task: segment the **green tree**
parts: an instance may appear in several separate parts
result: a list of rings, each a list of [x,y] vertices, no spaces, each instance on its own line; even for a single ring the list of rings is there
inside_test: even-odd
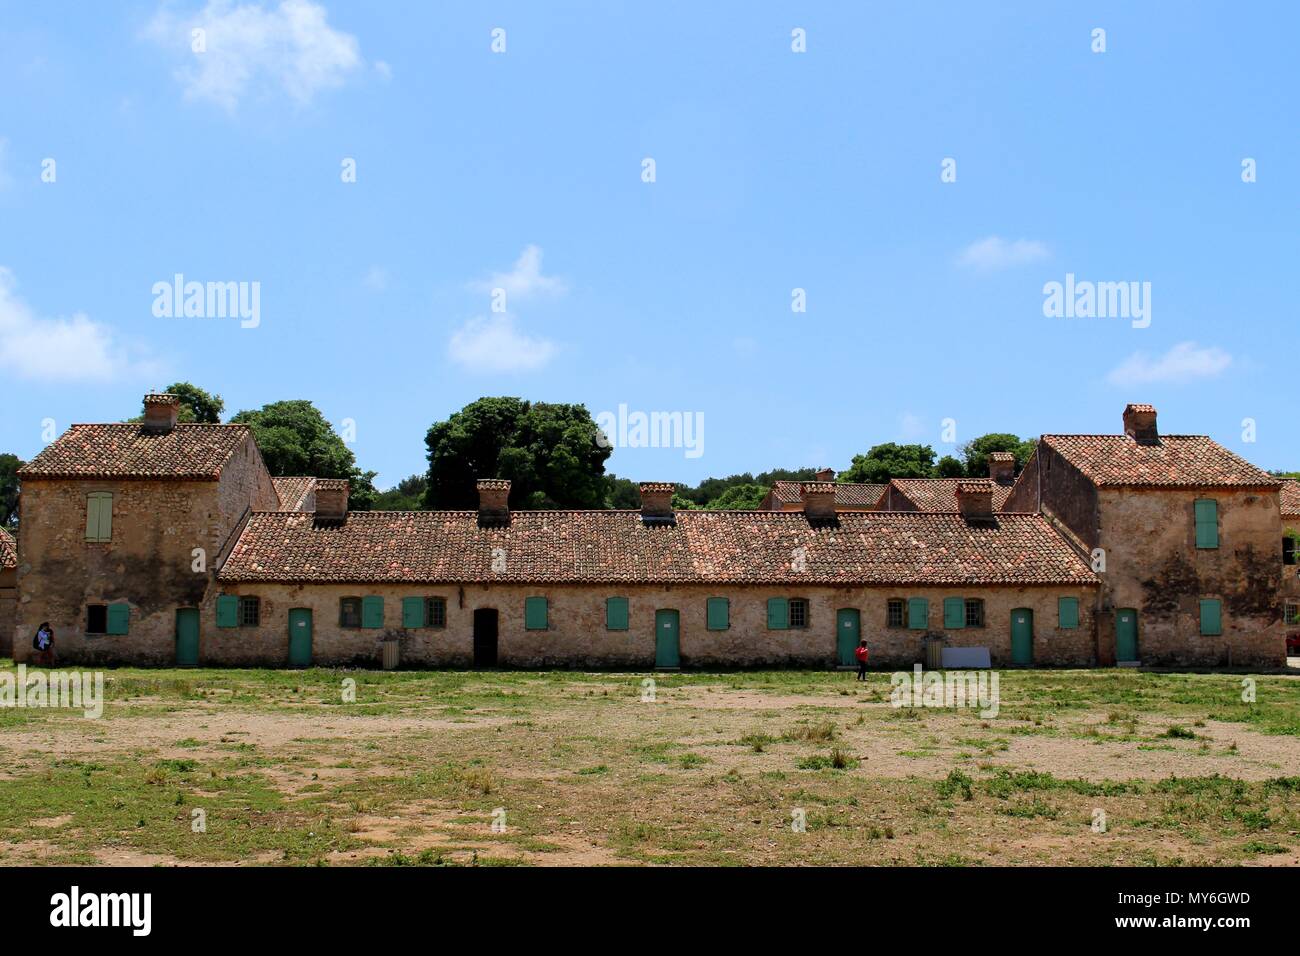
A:
[[[187,382],[177,382],[167,387],[164,392],[179,396],[181,403],[177,418],[180,423],[202,423],[215,424],[219,423],[224,409],[224,401],[220,395],[210,393]],[[141,414],[128,421],[134,422],[143,421],[143,408]]]
[[[510,504],[512,508],[604,508],[611,487],[604,473],[604,463],[612,451],[584,405],[535,403],[512,397],[483,397],[452,414],[448,420],[434,424],[426,435],[429,465],[425,503],[429,509],[465,509],[477,507],[476,478],[505,478],[511,480]]]
[[[711,510],[757,510],[770,488],[756,483],[732,485],[719,496],[711,500],[705,507]]]
[[[1014,434],[1006,433],[990,433],[974,439],[962,446],[961,450],[965,461],[966,472],[969,477],[983,478],[988,476],[988,455],[994,451],[1011,452],[1015,458],[1017,473],[1022,469],[1035,448],[1035,442],[1031,440],[1023,440]]]
[[[962,462],[958,459],[950,455],[944,455],[937,463],[935,470],[935,476],[939,478],[958,478],[966,476],[966,470]]]
[[[266,466],[273,476],[291,476],[306,475],[321,478],[347,478],[350,483],[349,509],[362,511],[371,509],[377,493],[372,482],[376,472],[363,472],[356,465],[355,456],[321,413],[309,400],[290,400],[270,403],[257,410],[242,410],[231,419],[232,423],[245,423],[251,427]]]
[[[18,526],[19,481],[17,472],[23,463],[15,454],[3,453],[0,457],[0,526],[12,531]]]
[[[626,478],[622,478],[611,473],[607,476],[609,487],[606,507],[614,509],[630,509],[635,510],[640,508],[640,496],[638,483]]]
[[[371,510],[382,511],[411,511],[422,510],[427,486],[427,478],[423,475],[412,475],[402,480],[394,487],[377,493]]]
[[[886,483],[892,478],[927,478],[935,476],[935,453],[930,446],[917,444],[900,445],[892,442],[873,446],[866,454],[854,456],[849,469],[838,477],[843,481],[878,484]]]

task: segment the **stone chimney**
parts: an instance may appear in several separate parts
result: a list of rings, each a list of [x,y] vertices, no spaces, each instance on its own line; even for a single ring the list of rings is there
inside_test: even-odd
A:
[[[153,434],[167,434],[173,430],[177,422],[181,399],[176,395],[165,393],[149,393],[144,396],[144,414],[143,431]]]
[[[815,473],[815,480],[818,482],[833,482],[835,477],[835,473],[833,469],[829,468],[822,468]]]
[[[484,527],[509,525],[510,515],[508,500],[512,481],[505,479],[477,479],[477,488],[479,499],[478,519],[479,525]]]
[[[672,497],[675,490],[675,484],[670,482],[643,482],[639,485],[642,518],[645,523],[655,523],[668,524],[675,523],[675,517],[672,505]]]
[[[999,484],[1010,484],[1014,483],[1015,462],[1014,455],[1008,452],[991,452],[988,457],[989,478]]]
[[[317,519],[332,521],[344,521],[347,515],[350,486],[348,479],[334,479],[320,478],[315,481],[315,515]]]
[[[835,501],[835,485],[832,481],[805,481],[800,484],[800,496],[803,506],[804,513],[811,518],[832,518],[836,516]]]
[[[1123,414],[1124,432],[1138,443],[1152,445],[1159,444],[1159,436],[1157,426],[1157,413],[1155,407],[1149,404],[1128,404],[1125,408]]]
[[[990,522],[994,521],[993,502],[993,481],[989,479],[959,479],[957,483],[956,496],[959,511],[968,522]]]

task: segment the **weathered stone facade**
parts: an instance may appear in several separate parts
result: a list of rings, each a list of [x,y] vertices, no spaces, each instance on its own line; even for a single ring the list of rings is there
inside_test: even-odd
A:
[[[17,544],[8,531],[0,528],[0,658],[12,656],[13,640],[16,623],[17,585]]]
[[[934,588],[839,588],[543,585],[439,586],[257,583],[228,585],[221,592],[260,598],[260,627],[217,628],[213,597],[203,610],[200,661],[205,664],[282,666],[288,663],[288,610],[302,607],[312,611],[312,661],[321,664],[379,665],[381,639],[398,639],[404,664],[428,666],[468,666],[473,659],[474,609],[491,608],[498,612],[498,660],[503,665],[521,667],[653,667],[655,662],[655,611],[669,609],[679,611],[681,666],[835,666],[837,657],[836,634],[837,611],[851,607],[860,613],[860,630],[877,665],[908,667],[923,660],[926,636],[943,637],[949,646],[987,646],[996,665],[1011,664],[1010,617],[1013,608],[1033,611],[1033,659],[1037,666],[1094,666],[1093,615],[1096,588],[1074,586]],[[341,628],[339,599],[367,596],[384,598],[384,628]],[[440,597],[446,600],[446,627],[409,629],[402,627],[402,598]],[[771,597],[805,598],[810,606],[807,628],[769,629],[766,602]],[[983,599],[985,626],[944,629],[942,609],[945,596]],[[891,599],[927,598],[930,624],[923,630],[887,626],[887,601]],[[167,639],[146,644],[132,640],[130,649],[139,663],[172,663],[172,650]],[[525,599],[536,595],[549,599],[549,626],[544,630],[527,630],[524,618]],[[718,597],[729,600],[729,627],[724,631],[707,629],[706,600]],[[628,630],[606,629],[606,598],[628,599]],[[1077,628],[1058,627],[1059,597],[1073,597],[1079,601],[1080,619]]]
[[[215,480],[79,479],[24,477],[21,488],[18,583],[20,598],[13,628],[15,660],[27,660],[32,652],[30,639],[41,622],[50,622],[60,659],[96,661],[173,659],[176,609],[202,606],[222,551],[228,550],[250,510],[275,510],[279,502],[250,431],[240,441]],[[87,605],[130,605],[128,635],[87,634]],[[111,493],[112,535],[108,542],[86,541],[88,496],[94,493]]]

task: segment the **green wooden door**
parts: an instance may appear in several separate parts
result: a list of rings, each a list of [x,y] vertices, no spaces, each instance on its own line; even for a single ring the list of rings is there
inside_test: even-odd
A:
[[[297,667],[311,666],[312,660],[312,613],[310,609],[296,608],[290,610],[288,618],[289,634],[289,665]]]
[[[1011,630],[1011,638],[1012,660],[1013,664],[1033,664],[1033,613],[1031,609],[1019,608],[1011,612],[1012,625]]]
[[[200,617],[198,608],[179,608],[176,612],[176,627],[175,636],[176,640],[175,659],[177,666],[197,666],[199,661],[199,649]]]
[[[1116,613],[1116,659],[1120,662],[1132,662],[1138,660],[1138,651],[1137,612],[1133,609],[1119,609]]]
[[[853,666],[857,664],[854,652],[860,638],[860,614],[858,609],[845,608],[837,610],[836,626],[838,661],[839,666]]]
[[[655,619],[656,643],[655,648],[655,666],[661,668],[675,668],[680,666],[680,655],[679,614],[677,610],[656,610]]]

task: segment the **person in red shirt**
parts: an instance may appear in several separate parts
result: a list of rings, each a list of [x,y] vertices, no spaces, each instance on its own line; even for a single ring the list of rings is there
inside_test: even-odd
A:
[[[869,655],[866,641],[863,638],[860,642],[854,653],[858,664],[858,669],[857,680],[866,681],[866,671]]]

